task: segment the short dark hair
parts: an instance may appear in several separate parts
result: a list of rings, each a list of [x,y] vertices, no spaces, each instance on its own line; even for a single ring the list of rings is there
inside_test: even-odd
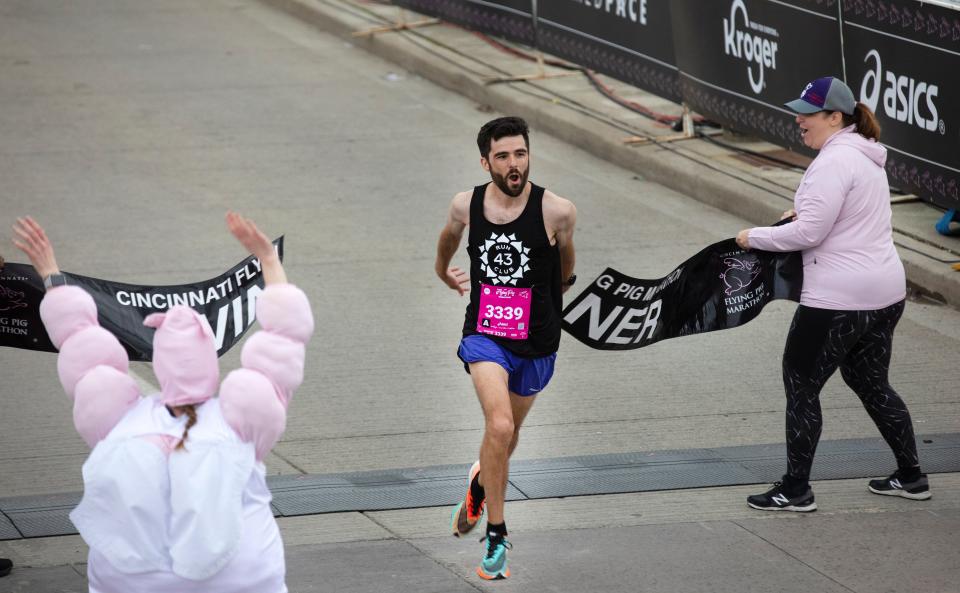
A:
[[[477,142],[480,153],[483,158],[487,158],[491,149],[492,142],[508,136],[522,136],[528,149],[529,147],[529,129],[527,123],[521,118],[513,116],[508,116],[495,119],[488,122],[481,127],[477,137]]]

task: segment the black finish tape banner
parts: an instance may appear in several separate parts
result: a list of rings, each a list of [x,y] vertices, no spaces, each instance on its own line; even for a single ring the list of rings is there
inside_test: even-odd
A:
[[[534,45],[534,33],[532,0],[392,0],[393,4],[464,26],[470,29],[487,33],[530,45]]]
[[[637,279],[608,268],[563,310],[562,327],[571,335],[592,348],[603,350],[626,350],[640,348],[664,339],[731,328],[742,325],[755,318],[769,301],[776,299],[799,301],[802,284],[802,259],[799,252],[779,253],[740,249],[732,238],[711,245],[690,258],[666,277],[658,279]]]
[[[184,285],[150,286],[120,283],[63,272],[69,284],[79,286],[91,294],[96,302],[100,324],[118,338],[133,361],[150,361],[152,357],[152,342],[154,329],[143,326],[143,321],[149,314],[164,311],[176,304],[186,305],[206,316],[214,332],[219,357],[228,351],[255,321],[256,301],[264,286],[259,260],[251,256],[216,278]],[[30,265],[7,263],[0,272],[0,346],[51,352],[56,352],[40,320],[39,307],[45,293],[42,281]],[[283,255],[283,236],[273,242],[282,261]]]
[[[892,184],[911,191],[946,208],[960,208],[960,12],[911,0],[859,0],[844,2],[844,51],[849,85],[856,96],[876,113],[882,129],[881,142],[888,147],[887,171]]]
[[[555,54],[677,102],[681,100],[674,51],[669,0],[539,0],[537,7],[537,35],[540,49]]]
[[[39,305],[44,295],[45,291],[42,281],[30,265],[11,263],[6,263],[0,271],[0,346],[46,351],[56,351],[43,327],[39,312]]]
[[[806,83],[819,77],[831,75],[843,78],[838,7],[835,1],[811,0],[785,0],[774,2],[763,0],[672,0],[671,7],[677,64],[680,71],[681,91],[686,102],[698,112],[733,129],[759,136],[779,144],[807,151],[802,145],[792,114],[782,104],[797,97]]]

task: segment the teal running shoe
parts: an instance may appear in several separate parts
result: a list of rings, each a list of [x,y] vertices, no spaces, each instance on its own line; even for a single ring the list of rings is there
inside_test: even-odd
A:
[[[507,550],[512,549],[511,544],[506,540],[504,536],[497,534],[490,534],[479,541],[486,541],[486,551],[485,555],[477,569],[477,575],[486,580],[493,580],[506,579],[511,575],[507,563]]]

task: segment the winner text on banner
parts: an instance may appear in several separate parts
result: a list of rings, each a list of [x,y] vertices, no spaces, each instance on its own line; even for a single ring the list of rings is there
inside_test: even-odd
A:
[[[754,250],[743,251],[732,238],[709,246],[692,257],[665,277],[658,279],[637,279],[608,268],[564,309],[562,325],[569,334],[593,348],[605,350],[623,350],[640,348],[664,339],[731,328],[744,324],[757,316],[766,303],[775,299],[799,300],[802,284],[802,260],[799,252],[775,253]]]

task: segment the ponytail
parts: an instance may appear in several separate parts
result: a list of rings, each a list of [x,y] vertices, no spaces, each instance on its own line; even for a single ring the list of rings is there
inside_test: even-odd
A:
[[[855,107],[853,115],[843,114],[843,124],[845,127],[851,125],[856,125],[856,132],[868,139],[879,141],[881,129],[878,121],[871,109],[862,102],[858,102]]]
[[[183,412],[189,417],[180,441],[174,450],[184,450],[189,431],[197,422],[196,406],[190,403],[189,405],[177,406],[171,409],[176,412]]]

